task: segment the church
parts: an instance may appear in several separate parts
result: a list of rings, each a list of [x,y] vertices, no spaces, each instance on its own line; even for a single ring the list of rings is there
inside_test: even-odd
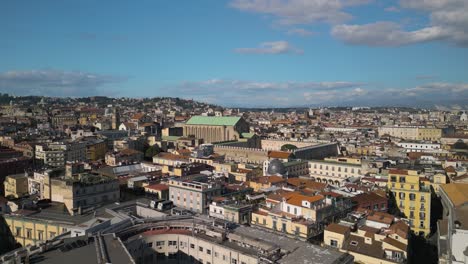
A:
[[[192,135],[198,138],[204,139],[204,143],[212,143],[228,141],[232,141],[239,140],[242,136],[243,133],[249,133],[249,126],[247,122],[241,117],[231,116],[192,116],[183,126],[183,135],[188,136]]]

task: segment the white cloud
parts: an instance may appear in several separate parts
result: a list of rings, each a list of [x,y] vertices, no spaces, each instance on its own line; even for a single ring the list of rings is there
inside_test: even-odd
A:
[[[303,50],[296,48],[290,44],[286,41],[275,41],[273,42],[264,42],[259,45],[259,47],[253,48],[238,48],[234,50],[234,51],[238,53],[251,54],[283,54],[287,53],[302,54]]]
[[[341,10],[346,6],[366,3],[369,1],[363,0],[349,0],[345,1],[341,0],[234,0],[229,4],[235,8],[244,11],[271,15],[277,18],[279,23],[287,25],[298,24],[307,24],[319,22],[324,22],[333,24],[343,22],[350,19],[353,16]]]
[[[441,39],[447,37],[447,34],[442,27],[428,27],[413,31],[406,31],[398,24],[394,22],[377,22],[375,23],[360,25],[346,25],[346,24],[334,26],[331,33],[335,37],[349,44],[362,44],[372,46],[396,46],[405,45]]]
[[[310,36],[314,34],[313,32],[302,28],[293,28],[289,30],[288,29],[287,34],[292,35],[297,35],[305,37]]]
[[[406,45],[437,40],[449,42],[464,47],[468,47],[468,9],[468,1],[464,0],[400,0],[400,7],[428,13],[430,21],[426,26],[416,30],[410,31],[406,30],[399,24],[394,22],[382,21],[374,23],[359,25],[345,24],[334,26],[332,30],[332,35],[339,39],[351,44],[360,44],[374,46],[393,46]],[[397,10],[396,7],[385,9],[389,11]]]
[[[123,81],[123,79],[118,77],[84,72],[70,71],[46,70],[32,70],[28,71],[9,71],[0,73],[0,92],[9,93],[17,95],[33,95],[56,96],[68,96],[72,97],[81,96],[100,95],[104,93],[103,86],[109,84]]]

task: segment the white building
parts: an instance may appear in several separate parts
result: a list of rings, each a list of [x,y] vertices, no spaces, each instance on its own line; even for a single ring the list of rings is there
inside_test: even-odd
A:
[[[398,146],[406,149],[406,152],[431,152],[435,150],[439,150],[441,149],[441,145],[440,144],[430,143],[406,142],[400,142],[395,144]]]

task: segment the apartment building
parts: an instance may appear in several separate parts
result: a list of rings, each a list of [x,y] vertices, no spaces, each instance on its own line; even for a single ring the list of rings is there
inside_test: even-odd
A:
[[[390,169],[388,177],[387,188],[392,192],[399,210],[409,219],[411,229],[416,233],[427,235],[430,233],[430,217],[431,201],[430,182],[425,180],[425,178],[420,176],[417,171],[412,170],[394,169]]]
[[[393,137],[401,138],[407,140],[417,140],[438,141],[442,138],[442,129],[438,128],[423,127],[409,126],[383,126],[378,128],[378,132],[379,136],[386,135]]]
[[[213,197],[220,195],[222,190],[221,185],[217,182],[210,179],[205,176],[201,176],[199,177],[193,177],[190,179],[173,179],[169,180],[169,198],[174,204],[176,206],[193,211],[199,213],[205,213],[208,209]]]
[[[344,199],[330,193],[324,193],[324,195],[316,195],[310,196],[302,194],[298,192],[292,192],[281,195],[274,194],[267,197],[267,205],[260,208],[252,213],[252,217],[251,224],[264,228],[279,232],[301,239],[307,240],[321,233],[326,223],[330,222],[337,217],[342,217],[351,210],[351,204],[350,200]]]
[[[339,158],[328,158],[324,160],[313,160],[309,161],[309,174],[311,179],[320,182],[328,183],[328,184],[337,186],[341,186],[347,178],[356,177],[361,177],[363,174],[363,170],[361,162],[355,159]]]
[[[46,199],[50,199],[51,201],[63,203],[68,211],[72,215],[79,214],[81,209],[97,205],[118,201],[120,197],[120,190],[118,180],[110,177],[87,173],[83,173],[72,177],[58,177],[52,178],[49,174],[45,174],[43,184],[44,185],[39,188],[44,191],[41,194],[41,198]]]
[[[432,143],[428,143],[410,142],[397,142],[396,145],[405,149],[406,149],[406,152],[431,152],[436,151],[441,149],[441,145],[440,144]]]
[[[35,158],[42,161],[44,165],[50,166],[53,167],[63,167],[65,164],[66,160],[66,156],[65,149],[61,146],[56,146],[54,145],[50,146],[40,145],[36,145],[35,148]]]
[[[29,194],[28,185],[28,175],[24,173],[20,174],[10,175],[5,178],[4,185],[5,193],[5,197],[10,197],[19,198],[25,196]]]
[[[249,224],[251,220],[252,205],[240,203],[235,201],[229,201],[217,202],[213,201],[209,206],[209,216],[212,217],[240,224]]]

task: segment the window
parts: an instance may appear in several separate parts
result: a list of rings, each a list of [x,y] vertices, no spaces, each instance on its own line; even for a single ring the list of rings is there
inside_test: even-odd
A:
[[[44,240],[44,238],[43,231],[39,230],[41,231],[38,231],[38,240]]]
[[[203,252],[203,247],[199,246],[199,251],[202,252]]]
[[[258,223],[259,223],[259,218],[257,216],[255,222]]]
[[[214,256],[217,257],[219,256],[218,252],[214,252]]]
[[[151,248],[153,245],[152,241],[151,243],[150,241],[148,244],[147,242],[147,247]]]
[[[16,236],[19,237],[21,236],[21,227],[16,227]]]
[[[378,210],[379,208],[378,204],[374,204],[373,207],[374,210]]]
[[[176,246],[177,245],[177,241],[169,241],[168,244],[170,246]]]
[[[420,228],[424,228],[425,224],[424,226],[424,221],[420,221],[420,225],[419,226]]]
[[[56,236],[56,233],[54,232],[49,232],[49,238],[52,238]]]
[[[330,240],[330,246],[337,248],[338,246],[338,244],[336,240]]]
[[[393,258],[398,259],[400,259],[402,257],[401,252],[392,252],[392,254]]]
[[[414,193],[410,193],[409,196],[409,197],[411,201],[415,201],[416,199],[416,195]]]
[[[164,246],[165,245],[165,241],[157,241],[156,244],[156,246]]]
[[[223,261],[227,260],[226,259],[226,256],[224,254],[223,256]]]
[[[400,192],[399,195],[400,199],[405,199],[405,193],[404,192]]]
[[[297,208],[294,208],[294,214],[297,215]]]
[[[413,218],[414,218],[414,211],[410,211],[410,216],[408,217]]]
[[[266,225],[266,219],[263,219],[263,225]]]
[[[190,248],[193,249],[195,248],[195,245],[194,244],[190,244]]]
[[[290,210],[290,206],[287,206],[287,211],[289,214]]]
[[[236,259],[232,259],[231,263],[233,264],[237,264],[237,260]]]
[[[351,240],[350,245],[355,246],[359,245],[358,244],[358,242],[356,241],[352,241]]]
[[[211,255],[211,250],[207,249],[206,253],[209,255]]]

